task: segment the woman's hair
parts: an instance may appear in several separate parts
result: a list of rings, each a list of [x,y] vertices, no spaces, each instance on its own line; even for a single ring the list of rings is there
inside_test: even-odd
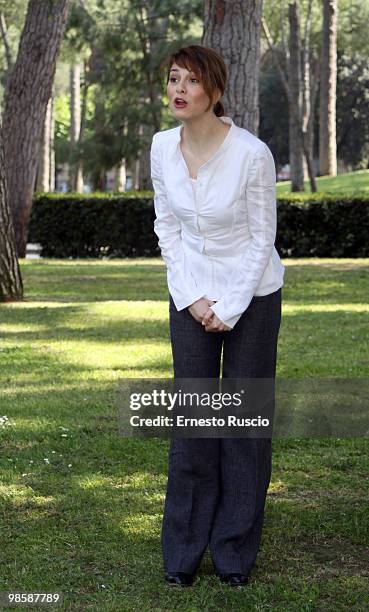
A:
[[[174,63],[187,70],[191,70],[201,79],[204,90],[210,99],[210,103],[206,110],[210,109],[217,88],[223,96],[227,82],[227,67],[222,57],[215,51],[208,47],[193,44],[182,48],[171,54],[166,63],[167,77],[167,84],[170,77],[170,69]],[[213,107],[214,114],[219,117],[225,115],[223,104],[219,100]]]

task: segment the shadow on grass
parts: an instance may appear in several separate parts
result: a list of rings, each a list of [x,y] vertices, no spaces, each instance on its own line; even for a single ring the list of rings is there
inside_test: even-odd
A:
[[[144,299],[154,301],[168,301],[168,292],[166,284],[166,270],[162,259],[149,259],[146,264],[139,260],[118,260],[113,264],[103,261],[98,263],[94,260],[90,262],[58,261],[52,262],[48,260],[23,264],[22,273],[24,277],[25,295],[26,300],[102,302],[111,300],[140,301]],[[329,260],[319,259],[309,265],[308,260],[287,259],[284,293],[290,303],[315,303],[317,299],[329,303],[354,303],[362,301],[369,275],[367,260]]]

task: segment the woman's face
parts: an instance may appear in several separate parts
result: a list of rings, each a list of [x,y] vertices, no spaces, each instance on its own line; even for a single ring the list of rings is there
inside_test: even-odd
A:
[[[169,101],[169,106],[174,115],[180,119],[186,119],[203,114],[206,110],[209,104],[210,100],[203,88],[200,77],[196,77],[195,73],[179,66],[174,63],[171,68],[169,76],[169,80],[167,86],[167,93]],[[180,101],[176,99],[182,99],[184,103]],[[210,106],[209,112],[213,112]]]

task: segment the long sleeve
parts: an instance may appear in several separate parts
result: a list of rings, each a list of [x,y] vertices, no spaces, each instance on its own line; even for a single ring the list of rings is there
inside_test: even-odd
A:
[[[277,220],[276,209],[276,176],[274,159],[267,145],[263,143],[258,149],[252,162],[246,186],[246,207],[251,238],[243,253],[237,266],[229,277],[225,291],[220,300],[211,307],[220,320],[228,326],[233,328],[243,313],[248,307],[264,273],[273,249],[275,240]]]
[[[165,187],[163,179],[160,155],[160,149],[157,142],[156,134],[154,134],[150,152],[151,168],[151,177],[154,189],[154,205],[156,217],[154,224],[154,231],[159,239],[158,243],[167,268],[167,278],[168,288],[178,311],[183,309],[192,304],[203,296],[203,292],[198,288],[189,268],[185,256],[182,243],[180,223],[169,209]]]

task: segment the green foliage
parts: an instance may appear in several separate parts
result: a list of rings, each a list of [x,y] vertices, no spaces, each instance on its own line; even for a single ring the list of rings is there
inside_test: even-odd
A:
[[[307,256],[324,257],[363,257],[369,255],[369,195],[359,195],[347,196],[319,193],[306,196],[296,195],[286,196],[278,201],[278,227],[276,245],[280,253],[284,256],[296,256],[303,257]]]
[[[43,255],[54,257],[73,257],[130,256],[158,254],[156,237],[153,232],[154,214],[150,192],[130,192],[123,195],[91,194],[84,196],[77,194],[55,195],[51,197],[47,194],[42,194],[35,198],[30,222],[28,238],[29,242],[40,242],[43,246]]]
[[[17,54],[17,50],[19,42],[20,34],[24,24],[28,4],[27,0],[0,0],[0,11],[4,20],[6,29],[6,37],[9,47],[12,65],[15,62]],[[2,106],[4,98],[8,67],[4,42],[3,38],[0,47],[0,100]]]
[[[356,170],[368,167],[369,149],[369,73],[367,57],[356,55],[354,58],[339,52],[337,63],[337,98],[336,102],[337,122],[337,157],[346,164]],[[289,129],[289,117],[287,100],[284,89],[270,54],[266,55],[263,64],[263,68],[260,75],[260,116],[259,137],[268,143],[274,154],[278,165],[289,163],[289,144],[287,136]],[[319,92],[318,92],[314,114],[314,157],[319,157]]]
[[[69,161],[70,149],[70,115],[69,96],[65,94],[56,97],[54,106],[55,128],[55,153],[59,164],[65,163]]]
[[[351,57],[339,53],[338,60],[337,89],[337,155],[346,162],[351,164],[356,169],[368,167],[369,157],[369,69],[367,56],[359,56]]]
[[[96,194],[85,196],[79,194],[53,195],[41,194],[35,198],[31,218],[28,238],[29,242],[40,242],[43,246],[43,257],[94,257],[149,256],[158,255],[157,238],[153,230],[155,214],[150,192],[129,193],[116,195]],[[283,256],[350,257],[369,257],[369,195],[346,196],[320,193],[307,195],[295,194],[278,199],[278,227],[276,243],[277,249]]]
[[[138,0],[90,0],[72,7],[65,36],[65,45],[71,52],[75,47],[79,54],[89,47],[89,56],[84,77],[89,90],[93,89],[93,112],[87,115],[82,142],[79,152],[86,173],[94,175],[118,165],[124,157],[128,165],[135,162],[141,151],[148,149],[153,131],[159,130],[162,124],[164,85],[160,65],[173,49],[188,42],[200,42],[202,27],[194,28],[194,24],[200,25],[202,6],[201,0],[155,0],[149,3],[143,3]]]
[[[340,52],[346,52],[350,57],[358,53],[366,57],[369,52],[369,38],[367,32],[367,25],[369,18],[369,0],[339,0],[337,14],[337,47]],[[263,0],[263,16],[267,23],[275,43],[280,43],[282,36],[282,23],[285,29],[286,45],[288,42],[289,25],[288,20],[288,2],[278,3],[273,0]],[[323,0],[312,2],[311,44],[319,56],[321,52],[323,8]],[[299,0],[301,36],[303,34],[310,0]]]

